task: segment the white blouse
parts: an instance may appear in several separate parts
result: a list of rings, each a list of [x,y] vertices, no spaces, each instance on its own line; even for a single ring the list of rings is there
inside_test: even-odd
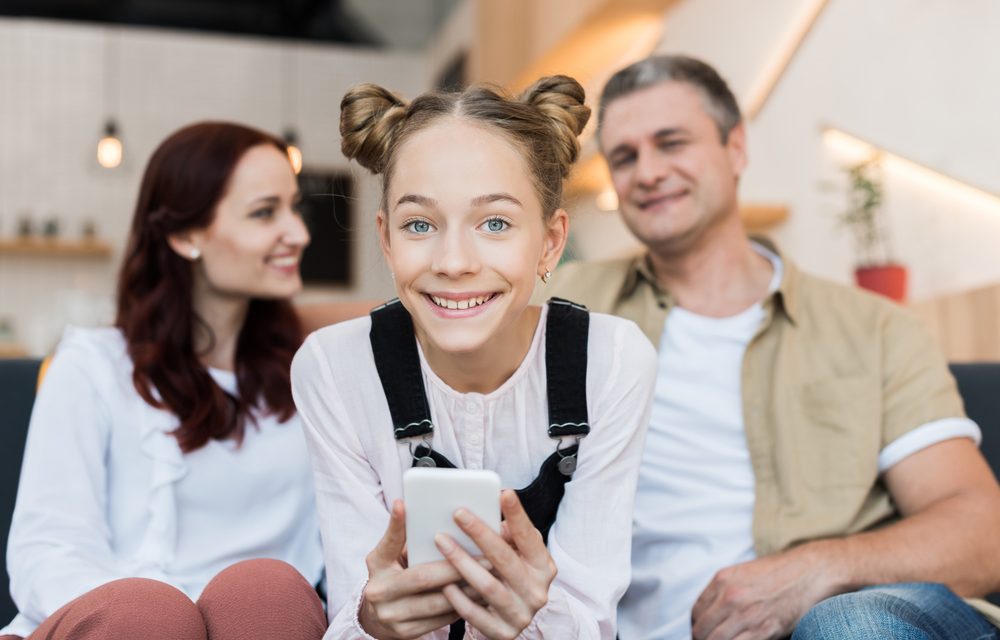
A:
[[[230,441],[214,441],[185,455],[170,432],[179,425],[175,414],[149,406],[137,393],[132,382],[132,366],[121,331],[112,328],[67,330],[39,391],[32,415],[7,552],[11,592],[20,614],[1,634],[28,635],[47,617],[74,598],[109,581],[126,577],[147,577],[171,584],[195,600],[212,576],[238,560],[261,557],[282,559],[296,567],[311,584],[322,577],[322,556],[306,449],[298,417],[281,424],[272,416],[257,416],[258,426],[248,425],[242,447]],[[231,394],[237,390],[234,373],[211,369],[212,378]]]
[[[546,603],[523,634],[523,638],[615,638],[616,606],[629,582],[633,501],[656,369],[655,349],[632,322],[601,314],[591,314],[588,350],[587,399],[591,432],[581,443],[577,469],[565,492],[547,543],[558,570]],[[369,337],[370,317],[330,326],[309,336],[292,365],[293,394],[302,417],[313,464],[328,581],[331,624],[325,639],[369,638],[356,619],[367,576],[365,558],[385,532],[393,499],[402,499],[402,473],[413,464],[407,445],[394,439],[390,413],[374,363]],[[496,470],[505,487],[518,489],[529,485],[558,444],[548,436],[544,330],[548,311],[545,306],[527,355],[515,373],[498,389],[488,394],[456,392],[435,375],[420,352],[421,366],[434,426],[433,447],[460,468]],[[447,626],[425,637],[444,640],[449,635]],[[469,624],[466,635],[480,637]]]

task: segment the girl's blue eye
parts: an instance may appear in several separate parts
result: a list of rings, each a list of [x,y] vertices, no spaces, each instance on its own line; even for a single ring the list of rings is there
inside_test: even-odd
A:
[[[488,231],[495,233],[503,231],[509,226],[507,222],[500,218],[492,218],[486,221],[486,227]]]
[[[411,231],[415,233],[422,234],[426,233],[430,231],[430,224],[426,221],[420,220],[416,220],[411,222],[406,225],[409,229]]]
[[[268,218],[272,217],[274,212],[273,208],[269,207],[258,209],[252,212],[250,217],[255,218]]]

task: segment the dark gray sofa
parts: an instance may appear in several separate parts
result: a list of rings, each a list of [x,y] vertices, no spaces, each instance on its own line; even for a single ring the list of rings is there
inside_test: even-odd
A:
[[[29,418],[34,400],[40,361],[33,359],[0,359],[0,552],[3,558],[3,569],[0,573],[0,627],[4,626],[16,615],[16,609],[9,596],[8,579],[5,559],[10,520],[14,506]]]

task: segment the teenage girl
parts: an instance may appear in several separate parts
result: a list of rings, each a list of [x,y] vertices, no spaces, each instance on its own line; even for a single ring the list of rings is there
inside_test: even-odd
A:
[[[615,607],[629,581],[632,504],[655,372],[654,349],[634,324],[556,300],[540,307],[528,304],[538,278],[544,283],[558,262],[567,239],[568,215],[560,206],[562,183],[579,151],[577,137],[590,116],[581,86],[569,77],[542,78],[517,99],[480,85],[458,93],[427,93],[409,103],[377,85],[360,85],[343,97],[341,119],[342,151],[382,178],[383,194],[375,224],[399,297],[367,317],[327,327],[309,337],[292,363],[293,392],[305,425],[314,471],[330,589],[330,638],[463,638],[615,638]],[[502,493],[503,532],[494,532],[465,510],[455,512],[456,522],[476,543],[489,563],[478,562],[443,534],[435,540],[447,560],[407,567],[401,475],[413,465],[495,470],[509,489]]]

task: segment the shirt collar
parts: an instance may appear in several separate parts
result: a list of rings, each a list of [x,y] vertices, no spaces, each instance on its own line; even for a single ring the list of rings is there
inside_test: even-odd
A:
[[[645,280],[655,291],[659,291],[659,286],[649,262],[649,253],[641,253],[633,258],[627,271],[625,280],[623,284],[623,295],[627,297],[633,293],[641,281]]]
[[[761,245],[778,256],[782,263],[783,271],[781,280],[776,291],[770,296],[769,301],[775,305],[775,310],[781,310],[793,325],[797,325],[797,299],[798,283],[800,275],[797,269],[777,247],[770,239],[759,236],[752,236],[751,240]],[[766,306],[768,301],[764,301]]]
[[[770,239],[753,235],[752,239],[780,257],[783,267],[783,274],[777,290],[765,301],[765,305],[774,304],[776,309],[780,309],[793,325],[797,324],[797,297],[798,283],[800,275],[797,269],[782,253]],[[662,292],[657,281],[647,252],[634,257],[628,270],[623,287],[623,294],[626,298],[632,294],[644,279],[652,288],[655,293],[669,296],[669,292]]]

